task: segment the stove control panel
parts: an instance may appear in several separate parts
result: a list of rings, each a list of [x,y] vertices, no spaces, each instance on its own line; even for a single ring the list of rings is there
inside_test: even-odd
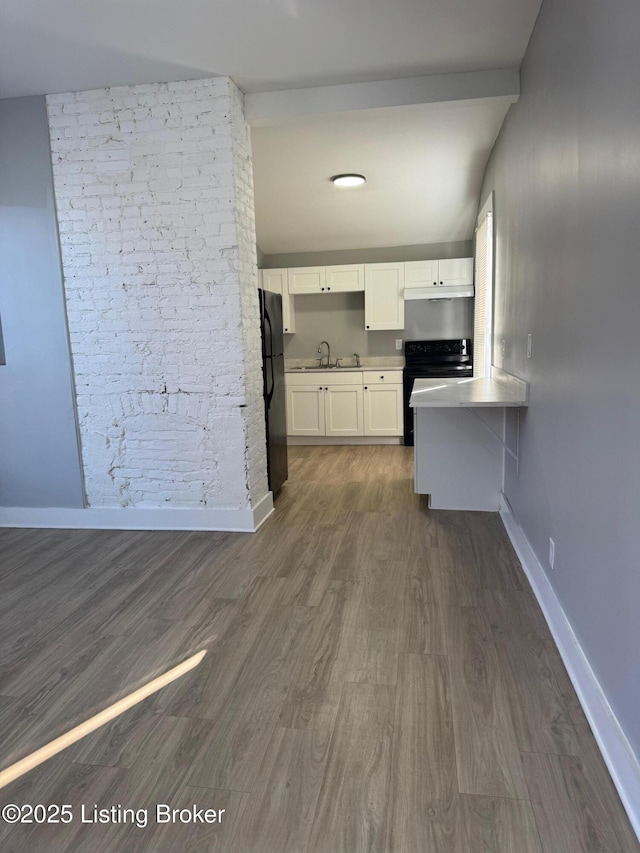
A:
[[[405,342],[405,358],[430,356],[455,355],[466,356],[470,354],[471,350],[471,343],[470,339],[457,339],[453,340],[443,340],[409,341]]]

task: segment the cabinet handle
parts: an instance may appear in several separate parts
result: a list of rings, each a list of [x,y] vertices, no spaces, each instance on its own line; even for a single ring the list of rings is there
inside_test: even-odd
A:
[[[368,329],[371,327],[368,325],[366,325],[366,329]]]
[[[326,289],[323,287],[321,287],[321,290],[323,291]]]
[[[433,283],[433,286],[437,286],[437,282],[435,280]]]
[[[439,282],[440,286],[443,286],[443,282],[441,281]]]
[[[382,380],[384,380],[384,375],[381,375],[380,378]]]
[[[330,389],[327,387],[325,387],[325,391],[327,391]]]
[[[323,390],[322,386],[320,386],[319,389],[321,392]]]
[[[365,391],[368,390],[368,386],[364,386],[364,389]]]
[[[331,288],[329,287],[327,287],[327,291],[330,291]]]

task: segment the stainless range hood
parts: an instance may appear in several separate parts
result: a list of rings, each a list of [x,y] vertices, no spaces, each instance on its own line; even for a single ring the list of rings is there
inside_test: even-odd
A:
[[[457,285],[438,287],[427,287],[405,288],[404,293],[404,300],[446,300],[454,298],[469,298],[474,296],[474,288],[472,284],[467,285]]]

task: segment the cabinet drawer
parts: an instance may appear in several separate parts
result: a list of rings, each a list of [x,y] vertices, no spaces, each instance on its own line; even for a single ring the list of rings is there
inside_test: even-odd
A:
[[[302,371],[297,371],[290,373],[285,373],[285,384],[287,387],[292,386],[319,386],[323,384],[323,378],[321,374],[315,373],[309,373]]]
[[[316,385],[324,387],[340,385],[345,385],[362,384],[362,373],[358,371],[349,371],[341,372],[339,368],[330,370],[314,372],[300,371],[289,372],[285,374],[285,381],[287,386],[297,385],[312,386]]]
[[[402,371],[386,371],[382,370],[378,371],[368,370],[363,372],[363,385],[386,384],[402,384]]]

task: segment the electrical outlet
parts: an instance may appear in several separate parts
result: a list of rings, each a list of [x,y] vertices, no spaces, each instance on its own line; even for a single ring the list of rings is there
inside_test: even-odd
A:
[[[532,358],[532,335],[530,332],[527,336],[527,357],[528,359]]]
[[[501,345],[501,357],[503,361],[504,361],[506,354],[506,340],[502,338]]]
[[[402,349],[402,339],[396,339],[395,342],[395,349],[399,351],[403,350]]]
[[[551,537],[549,540],[549,564],[551,569],[555,568],[554,567],[555,557],[555,542]]]

